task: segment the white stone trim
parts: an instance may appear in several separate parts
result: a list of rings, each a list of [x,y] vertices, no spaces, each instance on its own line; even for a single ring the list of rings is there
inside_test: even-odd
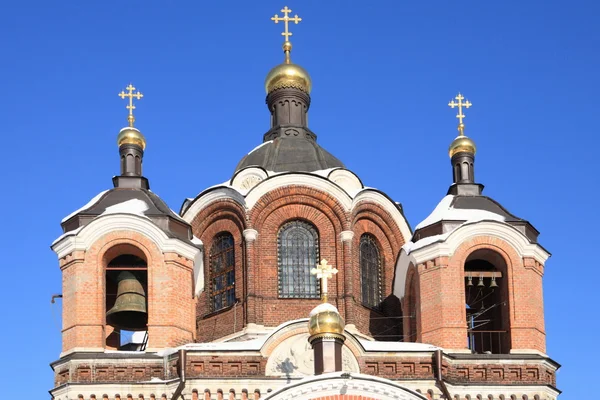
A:
[[[68,236],[63,236],[51,246],[53,251],[61,258],[75,251],[84,251],[88,249],[105,234],[116,231],[133,231],[141,234],[156,244],[161,252],[173,252],[194,261],[194,273],[196,288],[196,293],[204,287],[204,278],[202,253],[199,248],[176,238],[170,238],[158,227],[147,218],[129,214],[110,214],[99,216],[81,229]],[[200,239],[194,239],[196,243],[201,244]]]
[[[244,239],[248,242],[253,242],[257,239],[258,235],[258,231],[254,229],[245,229],[243,232]]]
[[[426,397],[393,381],[379,377],[355,373],[334,372],[305,378],[298,382],[293,382],[267,395],[264,400],[289,400],[298,399],[321,398],[343,394],[370,397],[376,398],[380,400],[425,400]]]
[[[231,199],[235,201],[245,208],[246,202],[243,195],[240,192],[233,188],[225,186],[221,186],[210,190],[204,194],[199,195],[196,199],[192,200],[192,202],[185,211],[182,217],[186,222],[191,223],[198,213],[212,202],[223,199]]]
[[[398,227],[405,241],[409,241],[412,237],[412,233],[405,218],[389,198],[377,191],[372,189],[366,188],[355,196],[352,203],[351,211],[355,209],[359,202],[364,201],[369,201],[381,205],[383,209],[389,213]]]
[[[253,187],[245,195],[235,188],[224,184],[210,189],[199,195],[187,208],[182,217],[186,222],[191,223],[197,214],[212,202],[222,199],[232,199],[248,210],[252,209],[263,196],[273,190],[283,187],[295,185],[313,188],[328,193],[338,201],[347,212],[352,212],[362,200],[378,204],[390,214],[405,240],[409,240],[413,236],[405,218],[393,202],[381,193],[371,188],[365,188],[349,193],[341,187],[323,176],[307,173],[283,173],[279,175],[273,175],[266,179],[259,182]],[[356,179],[356,184],[361,181],[350,171],[340,170],[334,170],[331,174],[336,177],[336,173],[349,179]],[[256,168],[249,168],[248,172],[253,172]]]
[[[352,202],[350,195],[340,187],[325,178],[319,176],[307,174],[285,174],[274,176],[260,183],[249,192],[246,198],[246,206],[251,210],[257,202],[267,193],[275,189],[282,187],[296,185],[305,186],[317,189],[327,193],[331,195],[341,203],[346,210],[350,210]]]
[[[342,242],[351,242],[355,235],[356,234],[352,231],[342,231],[339,236],[340,236],[341,243]]]
[[[463,224],[448,234],[440,235],[439,241],[434,241],[420,248],[415,249],[408,254],[406,249],[402,249],[396,265],[396,278],[393,292],[400,300],[404,295],[406,274],[411,263],[415,266],[426,261],[442,256],[451,257],[462,243],[479,236],[491,236],[503,240],[513,248],[520,257],[532,257],[543,265],[551,255],[537,243],[531,243],[525,235],[512,226],[504,222],[496,221],[479,221]]]

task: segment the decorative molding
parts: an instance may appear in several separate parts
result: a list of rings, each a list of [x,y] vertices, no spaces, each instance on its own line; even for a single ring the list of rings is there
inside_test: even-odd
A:
[[[340,236],[340,240],[343,242],[351,242],[355,235],[356,234],[352,231],[342,231],[339,236]]]
[[[408,242],[412,236],[412,233],[405,218],[392,201],[381,193],[373,189],[366,188],[354,197],[351,209],[354,210],[358,203],[366,200],[381,205],[384,210],[388,212],[398,227],[405,241]]]
[[[244,239],[248,242],[253,242],[257,239],[258,235],[258,231],[254,229],[247,229],[243,231],[243,233]]]
[[[64,235],[51,246],[59,259],[77,250],[86,251],[99,239],[106,234],[117,231],[131,231],[136,232],[151,240],[159,249],[163,253],[172,252],[194,261],[195,291],[197,295],[204,287],[203,259],[201,250],[197,247],[176,238],[170,238],[157,226],[147,218],[129,214],[110,214],[99,216],[72,235]],[[197,245],[201,245],[200,240],[196,239]]]
[[[301,333],[285,339],[274,349],[268,359],[265,370],[265,376],[303,377],[314,375],[314,351],[308,341],[309,333]],[[342,346],[342,361],[343,371],[348,372],[354,372],[358,373],[360,370],[358,362],[356,358],[347,346]]]
[[[339,168],[341,169],[335,169],[329,174],[327,178],[331,181],[343,188],[345,191],[351,195],[353,195],[357,193],[364,188],[363,184],[358,177],[352,172],[348,170]]]
[[[520,257],[531,257],[543,266],[550,254],[537,243],[531,243],[525,235],[509,224],[499,221],[478,221],[470,223],[465,223],[446,235],[440,237],[439,241],[432,242],[407,254],[405,249],[402,249],[396,265],[396,279],[393,292],[398,298],[402,298],[404,294],[406,274],[410,264],[417,265],[441,256],[451,257],[461,244],[476,237],[483,236],[490,236],[502,240],[511,246]]]
[[[355,396],[360,396],[382,400],[427,400],[423,395],[398,384],[399,383],[386,379],[373,376],[354,373],[340,372],[331,373],[308,377],[298,382],[292,383],[271,393],[264,398],[266,400],[319,399],[323,399],[343,394],[350,397]]]
[[[253,188],[268,177],[268,176],[265,170],[260,168],[249,167],[251,168],[246,168],[240,171],[235,175],[231,181],[231,186],[239,191],[242,195],[246,194]]]
[[[182,217],[186,222],[191,223],[197,214],[211,203],[215,201],[226,199],[229,200],[233,200],[240,204],[242,208],[246,208],[246,202],[243,195],[239,191],[232,187],[227,186],[224,184],[210,189],[208,189],[202,193],[195,199],[192,202],[185,211]]]

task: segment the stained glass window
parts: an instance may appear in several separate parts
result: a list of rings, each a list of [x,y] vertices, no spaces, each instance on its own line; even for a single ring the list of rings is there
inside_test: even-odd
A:
[[[235,304],[235,264],[234,243],[233,236],[229,233],[221,233],[215,237],[209,254],[210,266],[210,283],[211,311],[217,311]]]
[[[283,298],[320,298],[320,285],[315,276],[310,273],[311,269],[315,267],[318,261],[319,253],[319,241],[318,234],[314,226],[304,221],[296,220],[287,223],[281,227],[278,236],[279,296]]]

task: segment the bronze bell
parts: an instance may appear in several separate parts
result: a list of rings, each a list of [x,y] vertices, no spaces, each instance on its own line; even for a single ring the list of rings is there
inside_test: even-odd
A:
[[[117,295],[114,306],[106,313],[107,324],[117,328],[129,331],[143,331],[147,329],[147,323],[148,317],[147,312],[145,291],[141,283],[134,274],[128,271],[124,271],[118,274],[117,280],[118,284],[117,291]]]
[[[491,283],[489,287],[491,288],[495,288],[498,287],[498,284],[497,284],[495,276],[492,276],[492,278]]]

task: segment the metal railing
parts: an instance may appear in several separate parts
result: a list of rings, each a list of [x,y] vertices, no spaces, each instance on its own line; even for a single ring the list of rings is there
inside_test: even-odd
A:
[[[482,354],[485,353],[499,354],[508,353],[510,346],[507,342],[508,340],[508,335],[506,331],[493,330],[495,331],[468,330],[468,346],[473,352]]]

